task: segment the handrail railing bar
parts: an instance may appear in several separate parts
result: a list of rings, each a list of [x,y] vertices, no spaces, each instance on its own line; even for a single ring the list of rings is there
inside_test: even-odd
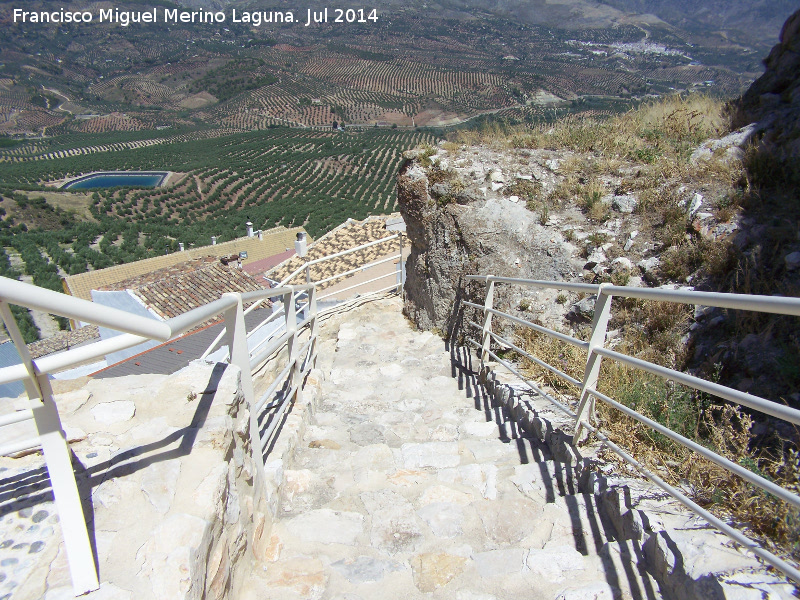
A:
[[[680,290],[633,288],[605,284],[596,287],[573,283],[587,291],[596,291],[599,303],[607,305],[614,296],[674,302],[686,304],[800,316],[800,299],[768,296],[749,296]],[[795,424],[800,424],[800,411],[742,392],[686,374],[603,348],[603,343],[595,343],[593,334],[593,344],[588,345],[587,374],[591,361],[597,363],[602,356],[629,366],[760,411]],[[657,477],[588,422],[588,417],[570,412],[579,433],[582,427],[592,433],[610,449],[685,506],[766,562],[800,583],[800,570],[760,547],[754,542],[695,503],[684,494]],[[767,492],[795,506],[800,506],[800,496],[793,493],[665,427],[595,390],[595,382],[583,382],[582,387],[587,398],[600,399],[621,412],[713,462]],[[471,339],[467,341],[519,377],[533,390],[539,392],[509,364],[487,348],[486,339],[493,339],[498,343],[519,351],[512,343],[489,330],[469,320],[470,325],[483,330],[484,346]],[[489,276],[468,276],[468,279],[486,282],[488,291],[496,281],[558,289],[571,289],[559,282],[546,282]],[[487,293],[486,307],[467,302],[463,304],[484,310],[484,314],[496,314],[524,326],[537,330],[533,325],[506,313],[501,313],[491,307]],[[545,362],[536,360],[541,367],[550,368]],[[596,314],[594,328],[599,321]],[[523,351],[521,355],[533,358]]]
[[[215,316],[219,315],[230,308],[234,305],[231,299],[223,297],[218,300],[210,302],[204,305],[167,320],[165,323],[169,328],[170,334],[166,341],[184,333]]]
[[[328,282],[343,278],[369,269],[375,266],[402,258],[401,254],[396,254],[387,258],[364,265],[339,274],[328,277],[314,282],[318,286]]]
[[[275,331],[272,336],[267,336],[256,344],[250,349],[250,353],[251,357],[256,355],[257,352],[266,344],[270,343],[278,334],[282,335],[284,334],[279,332],[283,331],[285,334],[285,329],[281,328]]]
[[[581,341],[573,337],[535,324],[519,318],[513,315],[491,308],[465,301],[463,304],[486,311],[498,316],[506,318],[518,324],[554,338],[565,342],[586,350],[589,346],[588,342]]]
[[[353,303],[362,301],[376,295],[379,295],[391,291],[397,291],[397,284],[392,284],[394,285],[382,289],[363,293],[364,294],[359,294],[357,298],[351,298],[318,311],[316,318],[325,317],[334,312],[350,305]]]
[[[288,362],[284,368],[275,378],[268,388],[261,396],[255,404],[253,410],[256,414],[260,413],[264,404],[285,381],[291,370],[293,363]]]
[[[263,453],[270,443],[272,436],[278,425],[291,404],[299,385],[293,385],[286,393],[283,400],[280,402],[280,406],[276,412],[273,419],[261,437],[262,448],[261,449]]]
[[[587,392],[632,418],[646,425],[687,448],[701,455],[711,461],[766,491],[800,508],[800,496],[796,495],[741,466],[721,456],[699,444],[671,430],[657,422],[614,400],[606,395],[590,388]]]
[[[317,298],[318,301],[322,300],[325,298],[337,295],[350,290],[360,287],[388,277],[396,277],[396,272],[391,272],[363,282],[340,289]],[[396,288],[398,284],[396,284],[391,287]]]
[[[361,245],[354,248],[306,262],[289,275],[282,280],[279,285],[280,286],[286,285],[288,281],[290,281],[308,268],[317,264],[377,245],[393,240],[400,237],[400,233],[395,235]]]
[[[800,583],[800,571],[783,560],[759,546],[754,542],[694,502],[681,492],[658,477],[637,461],[585,420],[581,425],[592,433],[604,444],[655,484],[685,506],[763,560],[782,572],[790,578]]]
[[[488,354],[508,370],[515,375],[527,386],[541,396],[546,399],[566,414],[575,420],[576,414],[567,407],[554,398],[525,377],[515,369],[507,362],[502,359],[489,349]],[[467,339],[468,342],[473,344],[480,352],[482,345],[471,339]]]
[[[605,288],[605,293],[615,296],[648,300],[656,300],[700,306],[710,306],[722,308],[796,316],[800,316],[800,298],[789,297],[723,293],[682,290],[669,290],[661,288],[643,288],[616,286],[610,285]]]
[[[291,338],[291,332],[284,332],[282,335],[272,341],[270,346],[261,351],[258,355],[251,357],[250,362],[251,370],[254,370],[256,367],[269,358]]]
[[[267,298],[263,298],[251,304],[248,308],[247,308],[243,310],[243,315],[246,316],[261,306],[262,303],[267,300]]]
[[[6,456],[33,449],[41,446],[40,438],[37,435],[36,437],[30,438],[13,443],[0,446],[0,456]]]
[[[498,341],[505,344],[515,351],[524,356],[536,364],[550,371],[562,379],[580,388],[582,384],[580,381],[528,353],[509,341],[490,331],[489,335]]]
[[[252,328],[250,332],[247,335],[248,340],[256,331],[275,320],[279,317],[284,315],[284,310],[281,306],[276,312],[272,313],[260,323]]]
[[[164,341],[172,337],[168,324],[146,317],[132,314],[119,309],[101,305],[93,302],[51,290],[37,287],[20,281],[0,276],[2,286],[1,299],[13,304],[80,321],[89,322],[123,332]],[[28,287],[35,287],[35,292]]]
[[[293,365],[298,363],[302,364],[305,359],[294,362],[287,362],[286,366],[270,385],[266,391],[261,396],[254,406],[254,412],[258,414],[264,408],[264,404],[269,397],[274,393],[282,381],[284,381],[288,375]],[[299,352],[297,357],[299,358],[308,351],[311,344],[311,340],[308,340]]]
[[[497,283],[505,283],[525,285],[548,289],[564,289],[580,293],[585,293],[587,292],[596,294],[599,290],[599,285],[595,284],[589,284],[565,282],[556,282],[540,280],[520,279],[515,278],[491,276],[467,275],[466,279],[472,280],[489,281],[493,281]]]
[[[307,291],[313,288],[314,284],[299,284],[295,285],[287,285],[274,288],[266,288],[249,292],[245,292],[241,294],[243,303],[252,302],[261,299],[267,299],[283,295],[291,292],[293,294],[298,291]]]
[[[215,350],[217,346],[227,334],[227,330],[224,326],[219,333],[200,357],[200,360],[204,360]]]
[[[666,379],[675,381],[697,390],[709,393],[714,395],[796,424],[800,424],[800,411],[747,393],[736,390],[684,373],[675,370],[660,366],[607,349],[597,348],[596,353]]]
[[[132,334],[122,334],[117,336],[68,350],[63,352],[42,357],[33,361],[38,373],[55,373],[82,363],[102,357],[109,353],[129,348],[150,340],[149,338]],[[18,364],[7,367],[0,368],[0,385],[21,380],[28,376],[24,365]]]
[[[508,363],[490,350],[489,354],[502,365],[504,366],[530,388],[549,401],[563,412],[573,418],[576,416],[574,412],[566,406],[554,398],[535,384],[526,378]]]
[[[0,416],[0,427],[14,424],[34,419],[33,411],[29,410],[21,410],[6,415]]]

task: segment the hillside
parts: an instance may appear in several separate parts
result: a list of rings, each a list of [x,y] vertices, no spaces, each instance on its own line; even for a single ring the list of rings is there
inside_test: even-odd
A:
[[[686,29],[651,16],[640,18],[600,4],[577,0],[566,3],[473,3],[448,1],[441,4],[386,4],[376,9],[375,18],[360,22],[306,26],[271,23],[254,27],[232,21],[234,7],[264,8],[241,2],[223,6],[226,20],[221,24],[159,23],[122,27],[115,23],[95,22],[60,25],[13,23],[12,5],[0,3],[0,22],[7,26],[0,50],[0,133],[48,135],[204,127],[228,133],[277,126],[330,126],[333,121],[355,124],[404,127],[452,125],[484,115],[498,114],[515,121],[551,119],[565,112],[610,113],[649,95],[697,88],[728,96],[739,94],[761,71],[760,60],[771,43],[766,40],[730,41],[721,33]],[[25,5],[31,10],[61,8],[55,2],[36,0]],[[146,3],[118,2],[118,11],[141,12]],[[304,24],[306,13],[287,3],[278,3],[277,12],[293,11]],[[156,2],[153,9],[163,12],[170,3]],[[781,13],[780,4],[765,17],[775,18]]]
[[[405,314],[421,327],[458,341],[474,333],[468,322],[481,322],[481,312],[464,307],[464,301],[483,304],[485,285],[464,279],[473,274],[540,280],[604,283],[627,286],[799,296],[796,223],[797,189],[775,181],[765,186],[751,166],[757,149],[747,141],[752,128],[730,132],[730,117],[723,104],[701,97],[660,101],[606,122],[572,119],[526,131],[456,136],[434,147],[422,147],[410,153],[398,179],[398,199],[413,247],[407,265]],[[800,328],[796,318],[615,298],[606,343],[617,351],[794,407],[800,406],[796,360]],[[799,432],[790,424],[725,404],[720,399],[605,360],[599,390],[666,426],[790,487],[797,485]],[[616,442],[642,451],[651,467],[683,486],[701,503],[746,523],[758,535],[780,545],[783,554],[798,559],[797,510],[716,471],[711,477],[679,447],[607,409],[599,417]],[[588,341],[596,297],[533,287],[502,286],[494,292],[494,308]],[[584,371],[586,352],[507,322],[502,334],[516,345],[575,377]],[[543,379],[568,401],[577,401],[576,390],[514,350],[499,344],[497,352],[527,373]]]

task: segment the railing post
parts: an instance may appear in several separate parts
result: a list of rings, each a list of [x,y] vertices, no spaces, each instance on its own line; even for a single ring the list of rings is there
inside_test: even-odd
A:
[[[306,266],[305,271],[306,269],[306,283],[310,284],[311,283],[310,264],[307,263]]]
[[[0,315],[29,375],[24,381],[25,388],[31,403],[31,408],[49,475],[67,553],[69,567],[75,595],[79,596],[99,588],[96,565],[87,529],[83,507],[75,478],[68,445],[53,396],[52,388],[46,374],[38,374],[7,303],[0,301]]]
[[[288,286],[290,291],[284,294],[284,308],[286,328],[288,334],[287,346],[288,362],[291,366],[290,371],[287,377],[288,385],[289,390],[297,383],[297,375],[298,371],[297,364],[298,343],[297,336],[297,321],[294,286]],[[289,401],[287,397],[284,401]]]
[[[495,282],[487,275],[486,282],[486,292],[484,308],[484,317],[482,330],[481,351],[480,361],[482,369],[489,356],[488,352],[490,347],[491,338],[490,334],[492,321],[492,313],[488,310],[493,308],[493,299]]]
[[[247,344],[247,333],[244,318],[242,299],[240,293],[226,293],[221,296],[236,299],[236,304],[223,312],[226,331],[225,342],[229,349],[229,364],[239,367],[241,374],[241,382],[242,390],[250,415],[250,436],[252,457],[256,465],[257,477],[261,482],[265,481],[264,476],[258,423],[258,417],[254,410],[255,397],[252,373],[250,367],[250,356]],[[260,486],[255,485],[253,489],[260,490]]]
[[[399,260],[397,270],[397,280],[398,286],[397,293],[402,295],[403,284],[404,280],[403,275],[403,239],[401,234],[398,238],[399,246]]]
[[[591,335],[587,354],[587,358],[576,421],[576,428],[572,443],[577,444],[580,440],[583,427],[582,421],[587,420],[591,421],[594,417],[595,409],[595,398],[588,392],[595,389],[599,374],[602,357],[595,352],[596,349],[604,347],[610,314],[611,305],[613,297],[604,290],[611,284],[605,283],[600,285],[596,301]]]
[[[308,306],[310,322],[310,339],[308,356],[311,364],[311,368],[315,368],[316,364],[317,350],[316,346],[318,325],[317,322],[317,293],[316,286],[313,286],[308,293],[309,302]]]

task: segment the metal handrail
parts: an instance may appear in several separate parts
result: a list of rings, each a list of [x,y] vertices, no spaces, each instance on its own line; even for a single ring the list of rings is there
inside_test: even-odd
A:
[[[366,243],[350,249],[308,261],[294,271],[279,283],[279,287],[283,286],[310,267],[351,253],[388,242],[398,238],[402,235],[400,234],[396,234],[384,238]]]
[[[79,596],[99,588],[97,570],[66,441],[48,375],[150,340],[168,341],[215,317],[224,316],[225,329],[214,345],[225,336],[228,349],[228,362],[240,368],[242,391],[250,409],[252,449],[265,448],[269,440],[260,436],[257,424],[261,415],[253,408],[255,401],[252,369],[244,318],[243,302],[255,302],[251,309],[267,298],[284,297],[284,307],[278,316],[285,316],[283,345],[289,347],[289,357],[282,375],[287,378],[289,391],[276,403],[269,403],[269,410],[277,407],[280,414],[284,414],[302,386],[305,376],[313,366],[316,355],[316,286],[312,284],[280,287],[241,294],[235,293],[225,294],[219,299],[163,322],[131,314],[126,312],[0,276],[0,315],[22,360],[21,364],[0,369],[0,384],[23,380],[29,399],[29,408],[0,417],[0,427],[34,419],[39,436],[3,445],[0,454],[10,454],[42,446],[61,523],[75,593]],[[14,304],[88,323],[95,323],[124,333],[117,336],[37,359],[31,358],[8,305]],[[300,295],[307,295],[305,318],[298,324],[295,307]],[[252,366],[257,367],[277,352],[278,344],[268,352],[261,351]],[[256,462],[258,478],[264,482],[263,454]],[[309,332],[308,339],[300,353],[298,335]],[[268,319],[257,326],[262,327],[272,319]]]
[[[608,284],[599,285],[490,276],[469,275],[465,279],[482,282],[487,286],[484,305],[463,301],[462,305],[482,310],[484,317],[483,325],[468,320],[469,325],[482,331],[481,341],[466,339],[479,351],[482,367],[490,357],[520,378],[523,382],[572,417],[575,425],[574,443],[579,443],[581,431],[586,430],[677,500],[794,581],[800,582],[800,570],[760,546],[689,499],[683,493],[651,473],[640,463],[615,444],[592,423],[595,398],[711,461],[730,472],[795,506],[800,507],[800,496],[694,442],[597,391],[600,363],[603,357],[751,408],[795,424],[800,424],[800,411],[756,396],[617,352],[604,347],[613,296],[796,316],[800,316],[800,299],[796,298],[615,286]],[[597,294],[590,342],[584,342],[493,308],[494,286],[499,283]],[[584,348],[588,353],[582,382],[524,351],[492,331],[492,317],[502,318],[560,340]],[[509,363],[490,349],[493,341],[516,351],[581,389],[578,411],[572,411],[538,388]]]

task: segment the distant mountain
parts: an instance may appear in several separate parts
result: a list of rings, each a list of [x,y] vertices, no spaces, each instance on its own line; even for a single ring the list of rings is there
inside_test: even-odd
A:
[[[607,27],[622,23],[645,23],[654,24],[663,21],[689,33],[700,34],[707,32],[717,33],[725,39],[765,49],[770,48],[777,40],[782,25],[797,7],[797,0],[374,0],[369,5],[379,10],[412,9],[423,11],[429,18],[487,14],[514,19],[524,23],[545,25],[569,29]],[[237,7],[264,8],[261,0],[176,0],[182,5],[195,8],[214,8]],[[269,4],[272,8],[299,9],[294,0],[279,0]],[[309,0],[301,8],[327,5],[325,0]]]
[[[604,4],[628,13],[651,13],[674,26],[689,31],[718,31],[728,33],[730,38],[757,45],[766,45],[771,47],[777,40],[782,27],[787,18],[798,8],[798,0],[599,0]]]

